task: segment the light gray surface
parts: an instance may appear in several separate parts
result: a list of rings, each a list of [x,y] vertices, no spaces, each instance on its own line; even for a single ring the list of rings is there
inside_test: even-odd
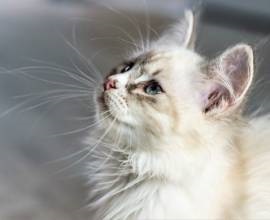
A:
[[[124,1],[101,1],[97,4],[86,1],[74,1],[68,4],[63,1],[21,0],[12,0],[8,1],[0,0],[0,66],[11,71],[2,70],[0,76],[0,127],[0,220],[59,220],[92,219],[85,216],[83,209],[86,197],[86,190],[81,173],[81,167],[85,161],[58,174],[54,174],[61,169],[67,167],[75,161],[79,159],[81,155],[58,163],[48,165],[47,162],[59,159],[75,152],[82,148],[81,140],[86,135],[86,131],[52,138],[51,135],[82,128],[90,124],[90,120],[78,120],[78,117],[90,116],[93,109],[91,102],[91,95],[85,99],[74,99],[55,105],[46,105],[33,109],[27,109],[44,100],[37,99],[5,114],[7,110],[28,99],[20,99],[15,97],[23,94],[44,92],[64,88],[58,85],[54,85],[37,80],[30,79],[14,68],[29,66],[50,66],[54,64],[63,66],[67,69],[73,68],[75,74],[79,74],[73,63],[77,65],[84,71],[96,78],[94,72],[88,70],[82,58],[68,45],[67,41],[71,41],[84,56],[92,59],[102,73],[106,73],[112,66],[120,60],[122,55],[128,51],[128,44],[118,39],[125,38],[122,28],[138,40],[138,34],[126,16],[118,11],[111,10],[103,5],[124,10],[126,14],[134,16],[139,22],[143,32],[147,8],[151,13],[151,23],[155,29],[162,30],[178,13],[185,4],[181,1],[174,0],[168,1],[147,1],[147,7],[142,0],[140,5],[134,0]],[[250,106],[258,106],[265,102],[267,107],[269,87],[269,44],[258,44],[264,36],[257,34],[206,24],[202,24],[199,29],[198,48],[202,54],[212,57],[228,46],[241,41],[259,45],[258,50],[260,69],[257,79],[264,79],[254,91]],[[37,77],[48,80],[65,83],[75,83],[75,81],[63,76],[59,72],[40,67],[28,72]],[[267,2],[264,1],[263,13],[270,13],[270,7],[266,8]],[[237,1],[237,7],[242,7],[243,1]],[[253,5],[243,5],[244,8]]]

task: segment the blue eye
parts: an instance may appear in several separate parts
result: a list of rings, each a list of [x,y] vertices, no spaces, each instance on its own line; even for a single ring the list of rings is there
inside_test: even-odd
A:
[[[149,95],[156,95],[164,92],[163,91],[163,90],[160,85],[156,82],[151,82],[151,83],[145,86],[144,88],[144,92]]]

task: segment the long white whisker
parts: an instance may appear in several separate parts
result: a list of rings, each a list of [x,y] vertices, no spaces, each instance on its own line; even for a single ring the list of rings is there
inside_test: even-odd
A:
[[[74,120],[83,121],[95,118],[98,116],[94,115],[91,115],[89,116],[79,116],[70,118],[70,120]],[[106,111],[101,113],[100,112],[100,116],[104,115],[104,114],[109,112],[109,110]]]
[[[91,57],[91,59],[94,59],[95,58],[102,53],[107,50],[112,49],[116,49],[114,50],[118,49],[116,50],[120,51],[120,48],[118,47],[105,47],[107,48],[103,48],[95,52]]]
[[[102,40],[114,40],[122,42],[132,46],[136,48],[137,49],[138,49],[138,45],[137,44],[124,39],[119,37],[93,37],[95,38],[90,38],[89,41]]]
[[[74,71],[74,69],[68,68],[69,67],[59,65],[51,62],[47,62],[40,60],[31,58],[30,60],[34,62],[39,63],[45,65],[43,64],[49,65],[48,67],[56,68],[61,69],[63,69],[70,72]],[[93,77],[96,75],[92,75],[92,79],[91,81],[93,81],[97,82]],[[89,77],[91,77],[90,75],[86,75]],[[90,73],[93,71],[88,72]]]
[[[92,149],[91,149],[83,156],[81,158],[70,165],[64,168],[57,172],[58,173],[60,173],[66,170],[71,168],[72,167],[73,167],[84,160],[85,159],[90,155],[91,155],[91,154],[100,143],[100,142],[108,133],[114,124],[115,120],[116,122],[116,117],[112,122],[110,126],[108,127],[104,133],[94,145],[93,147],[92,145]]]
[[[0,114],[0,119],[6,116],[12,112],[13,112],[20,109],[20,108],[24,106],[28,103],[30,103],[37,99],[35,97],[27,100],[12,107],[5,111]],[[88,93],[87,95],[81,94],[77,95],[73,95],[71,96],[64,95],[66,96],[54,96],[49,98],[57,98],[63,100],[61,101],[68,99],[81,97],[88,96]],[[19,112],[23,112],[35,109],[36,108],[51,102],[54,100],[47,100],[45,101],[40,103],[22,110]]]
[[[82,128],[77,129],[70,131],[65,132],[63,133],[59,133],[52,135],[48,136],[53,138],[55,137],[64,136],[65,136],[78,133],[84,131],[88,130],[88,129],[93,127],[99,124],[103,121],[110,117],[110,115],[106,116],[100,120],[97,121],[92,124]]]
[[[86,93],[93,94],[91,93],[95,91],[93,91],[84,89],[85,90],[69,89],[55,89],[55,90],[43,92],[28,93],[26,94],[18,95],[11,97],[14,99],[20,99],[30,97],[36,96],[36,97],[40,98],[53,94],[61,94],[61,93],[65,94],[69,93],[73,94],[76,93],[80,92],[78,93],[84,93],[82,94]]]
[[[87,87],[78,86],[78,85],[71,84],[60,82],[53,81],[36,76],[34,76],[30,73],[25,72],[22,68],[20,68],[16,69],[7,71],[7,73],[11,73],[15,74],[17,73],[21,75],[23,75],[31,79],[32,79],[43,82],[50,84],[57,85],[59,85],[72,88],[81,88],[86,89]],[[33,70],[32,68],[31,70]]]
[[[138,48],[137,43],[136,45],[136,41],[132,35],[122,28],[118,26],[110,24],[107,24],[103,22],[98,21],[93,19],[87,18],[88,19],[84,18],[76,18],[74,19],[79,19],[81,21],[91,22],[95,22],[95,23],[103,25],[109,27],[113,28],[120,31],[122,33],[130,40],[130,44],[131,43]]]
[[[142,32],[137,23],[129,16],[128,16],[122,12],[122,13],[118,10],[114,8],[111,6],[107,5],[104,3],[98,3],[101,5],[111,11],[119,15],[125,19],[130,22],[130,24],[134,26],[138,34],[139,38],[141,42],[141,47],[144,51],[145,49],[144,40]]]
[[[71,62],[72,64],[78,72],[79,73],[84,77],[88,79],[88,80],[94,82],[92,83],[97,83],[95,80],[90,77],[85,73],[74,63],[72,59],[71,58]]]
[[[87,152],[89,149],[89,147],[86,147],[82,149],[66,156],[59,158],[55,160],[46,162],[45,165],[48,165],[57,163],[68,160],[84,152]],[[99,114],[104,115],[106,114],[110,111],[108,110],[106,111],[105,111]],[[87,118],[89,118],[88,116]]]
[[[68,46],[78,55],[79,55],[80,58],[87,64],[86,66],[91,68],[96,74],[98,77],[99,75],[102,80],[102,75],[101,73],[95,65],[81,53],[78,49],[79,48],[74,47],[71,42],[69,42],[64,36],[63,39]]]
[[[28,107],[19,111],[20,112],[24,112],[35,109],[39,107],[47,104],[54,101],[54,99],[57,103],[57,101],[63,101],[68,99],[82,97],[87,96],[89,95],[77,94],[79,95],[74,94],[76,95],[69,95],[71,96],[64,95],[52,96],[48,98],[51,98],[47,100],[39,103],[35,105]],[[56,99],[57,97],[57,100],[55,100]]]
[[[58,67],[42,66],[29,66],[27,67],[22,67],[12,70],[13,71],[21,71],[38,70],[42,70],[57,71],[54,73],[60,74],[64,74],[73,79],[87,86],[91,86],[94,84],[86,78],[83,78],[74,73],[68,71],[64,69],[56,68]],[[32,75],[30,76],[34,78],[34,76]],[[25,71],[24,74],[26,74]]]
[[[111,148],[111,155],[106,155],[106,153],[104,153],[107,157],[96,170],[95,172],[97,172],[102,169],[102,168],[108,161],[108,160],[112,158],[112,155],[113,151]],[[115,144],[116,147],[118,147],[121,141],[122,136],[122,132],[120,132],[122,131],[118,132],[118,139],[116,143]]]

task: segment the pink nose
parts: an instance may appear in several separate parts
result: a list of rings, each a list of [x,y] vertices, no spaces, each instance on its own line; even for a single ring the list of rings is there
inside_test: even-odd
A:
[[[107,79],[104,84],[104,91],[112,89],[116,89],[116,84],[117,80],[109,79]]]

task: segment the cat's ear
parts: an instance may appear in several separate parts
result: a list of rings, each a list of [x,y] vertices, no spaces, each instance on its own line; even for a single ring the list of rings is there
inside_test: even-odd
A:
[[[195,44],[195,21],[193,12],[191,10],[187,10],[184,12],[184,16],[180,19],[178,23],[174,25],[166,31],[164,33],[161,37],[157,42],[157,44],[171,45],[175,45],[188,48],[193,49]]]
[[[244,44],[239,44],[225,51],[225,52],[215,59],[211,61],[208,65],[207,70],[207,78],[204,85],[204,90],[201,95],[203,110],[206,114],[212,113],[219,114],[233,111],[237,109],[243,101],[250,86],[253,78],[254,72],[254,65],[253,52],[252,48],[248,45]]]
[[[193,12],[190,10],[186,10],[184,14],[184,18],[180,20],[179,24],[174,27],[177,34],[178,32],[178,37],[179,44],[180,44],[185,47],[192,48],[194,47],[195,41],[195,21]]]

